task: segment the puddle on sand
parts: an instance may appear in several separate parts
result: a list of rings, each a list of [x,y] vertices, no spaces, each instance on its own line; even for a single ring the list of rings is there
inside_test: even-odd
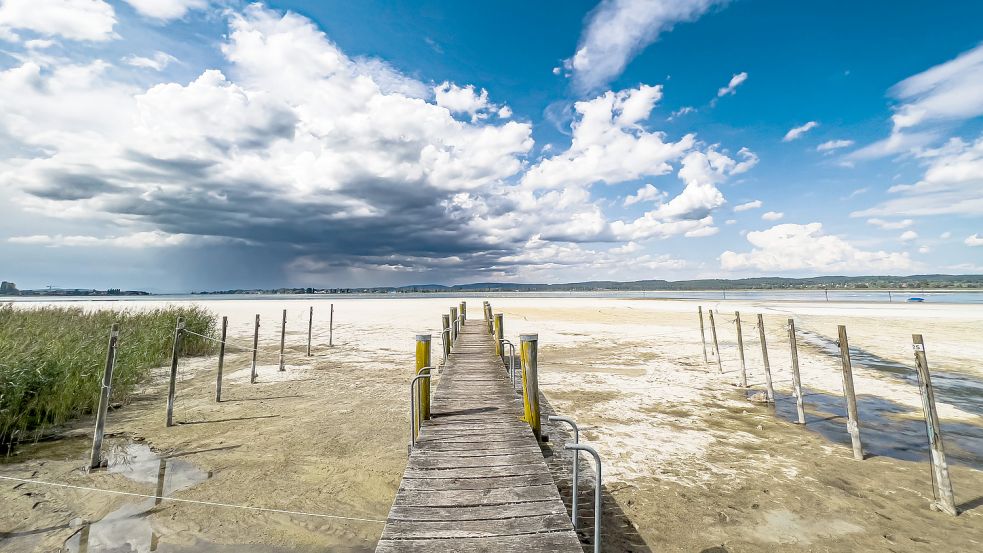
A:
[[[967,376],[944,371],[932,366],[929,358],[931,378],[937,401],[951,404],[967,412],[983,416],[983,383]],[[917,395],[918,380],[913,357],[911,366],[880,357],[863,349],[850,346],[851,365],[872,369],[908,383],[915,387],[913,394]],[[816,333],[804,330],[799,332],[805,344],[824,354],[839,360],[840,352],[838,342]]]
[[[73,553],[89,553],[102,552],[123,553],[174,550],[160,548],[159,537],[148,520],[152,510],[164,501],[160,499],[147,499],[138,503],[127,503],[96,522],[84,525],[80,530],[65,542],[64,550]],[[109,444],[107,472],[122,475],[137,482],[155,484],[155,496],[166,496],[204,481],[211,477],[211,473],[203,471],[189,462],[155,452],[148,446],[142,443],[116,442]],[[215,550],[211,545],[198,549],[204,551]]]

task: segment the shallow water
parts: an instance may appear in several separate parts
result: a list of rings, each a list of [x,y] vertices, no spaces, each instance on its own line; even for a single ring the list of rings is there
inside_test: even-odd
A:
[[[120,474],[136,482],[154,484],[156,499],[147,499],[134,503],[126,503],[98,521],[82,525],[78,532],[66,541],[65,550],[72,553],[109,552],[144,552],[169,550],[160,548],[160,538],[151,525],[149,517],[154,508],[162,503],[161,497],[205,481],[213,475],[188,462],[155,452],[147,444],[124,441],[115,441],[108,446],[107,456],[108,462],[106,470],[110,473]],[[210,545],[202,551],[215,550]]]

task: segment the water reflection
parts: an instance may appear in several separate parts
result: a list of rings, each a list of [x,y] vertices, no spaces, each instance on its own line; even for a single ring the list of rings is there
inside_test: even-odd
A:
[[[109,445],[108,472],[117,473],[137,482],[155,484],[155,499],[149,499],[136,503],[125,504],[96,522],[85,525],[65,543],[65,549],[72,553],[146,553],[158,551],[159,537],[148,518],[156,506],[161,504],[163,497],[211,478],[211,473],[205,472],[186,461],[160,455],[144,444],[123,442]]]

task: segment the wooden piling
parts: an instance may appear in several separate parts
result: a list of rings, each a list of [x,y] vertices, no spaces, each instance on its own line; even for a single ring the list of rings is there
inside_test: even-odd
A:
[[[251,373],[250,382],[255,383],[257,376],[257,365],[258,343],[260,323],[260,314],[255,315],[253,348],[252,353]]]
[[[718,372],[723,373],[722,365],[722,361],[720,355],[719,345],[716,331],[714,318],[712,310],[708,310],[709,319],[711,327],[711,332],[713,341],[714,349],[717,360],[718,368]]]
[[[431,367],[431,334],[417,334],[415,338],[416,342],[415,356],[416,364],[416,374],[419,375],[425,367]],[[430,418],[430,406],[429,402],[430,394],[430,384],[429,379],[420,379],[419,384],[418,411],[417,429],[423,421]]]
[[[457,307],[450,307],[449,312],[450,321],[451,325],[451,335],[452,343],[456,343],[458,335],[458,311]]]
[[[948,470],[939,419],[937,414],[932,384],[922,335],[913,333],[912,338],[918,378],[918,382],[926,424],[929,444],[935,500],[933,507],[941,511],[954,516],[958,514]]]
[[[709,366],[705,333],[703,313],[702,310],[702,306],[698,306],[698,311],[700,326],[701,339],[703,351],[703,356],[705,368]]]
[[[467,302],[464,301],[460,302],[460,315],[462,322],[466,320],[466,303]]]
[[[769,403],[774,403],[775,398],[768,353],[763,318],[762,314],[757,314],[757,324],[759,332],[759,337],[761,348],[766,384],[766,398]]]
[[[334,308],[333,304],[334,303],[330,304],[329,325],[329,347],[333,347],[333,318]]]
[[[451,349],[451,343],[450,316],[445,313],[442,317],[442,338],[443,360],[445,365],[449,357]]]
[[[96,413],[96,421],[90,458],[89,468],[98,468],[101,462],[101,449],[104,436],[104,431],[111,391],[111,387],[117,352],[117,344],[119,333],[119,323],[112,323],[109,340],[98,409]]]
[[[227,332],[227,325],[228,321],[227,316],[223,316],[222,320],[221,339],[219,345],[219,349],[218,366],[216,380],[216,393],[215,397],[216,402],[221,402],[222,383]]]
[[[307,352],[307,356],[310,357],[312,356],[311,350],[312,338],[313,314],[313,306],[310,306],[309,311],[309,324],[308,331]]]
[[[739,312],[735,311],[735,317],[737,338],[740,366],[740,380],[739,385],[743,388],[747,388],[747,380],[745,356],[741,321]]]
[[[848,429],[851,439],[854,458],[862,461],[864,457],[860,434],[860,427],[852,371],[846,327],[842,325],[838,325],[839,342],[841,358],[844,396],[847,404],[848,420]]]
[[[788,318],[788,332],[790,345],[791,363],[793,382],[793,392],[796,398],[798,421],[799,424],[806,424],[804,406],[797,351],[797,345],[795,328],[793,319]]]
[[[166,426],[169,427],[173,425],[173,410],[176,393],[176,382],[178,370],[178,365],[179,355],[183,339],[185,323],[184,318],[178,318],[173,340],[168,397],[166,415]]]
[[[538,334],[521,334],[520,339],[521,368],[524,414],[524,420],[529,423],[537,439],[541,441],[540,407],[538,393]],[[502,315],[497,313],[496,322]]]
[[[502,313],[494,314],[494,328],[495,332],[494,336],[495,340],[495,351],[504,362],[504,349],[502,341],[504,338],[504,317]]]
[[[285,308],[282,313],[281,338],[280,344],[279,359],[279,371],[285,371],[285,336],[287,316],[287,311]]]

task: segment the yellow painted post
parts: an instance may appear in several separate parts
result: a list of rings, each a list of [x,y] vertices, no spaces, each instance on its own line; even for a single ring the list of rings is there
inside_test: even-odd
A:
[[[416,374],[419,375],[424,367],[431,366],[431,334],[416,334]],[[420,395],[418,401],[420,407],[418,411],[419,415],[417,423],[418,428],[422,421],[430,418],[430,406],[429,402],[430,394],[430,384],[429,379],[422,379],[419,383],[419,391]]]
[[[520,338],[522,390],[523,394],[524,420],[529,423],[537,439],[541,440],[540,408],[538,394],[538,334],[521,334]]]
[[[502,313],[494,314],[495,347],[495,351],[502,359],[504,356],[504,351],[502,341],[504,337],[504,319]]]

